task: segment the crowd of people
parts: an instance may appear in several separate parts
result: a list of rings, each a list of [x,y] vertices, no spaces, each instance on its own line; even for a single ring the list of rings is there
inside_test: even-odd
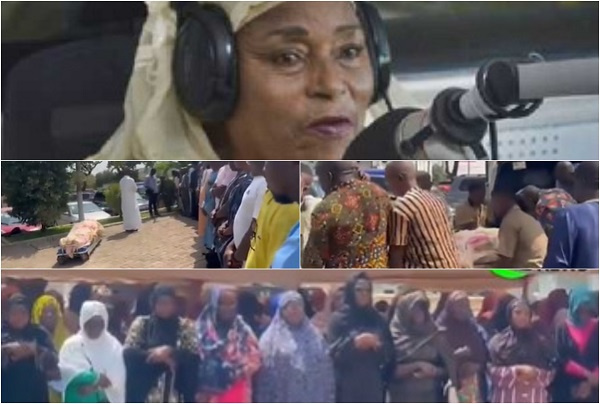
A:
[[[299,205],[300,197],[299,162],[257,161],[214,161],[191,165],[184,172],[174,171],[174,175],[181,213],[198,221],[198,233],[201,245],[205,255],[207,268],[275,268],[280,269],[300,267],[300,228]]]
[[[198,316],[185,309],[174,287],[158,284],[139,295],[135,310],[126,321],[113,321],[119,314],[98,294],[93,294],[90,285],[76,285],[65,308],[60,294],[44,290],[31,307],[29,297],[14,289],[2,306],[2,381],[2,402],[426,402],[510,402],[598,402],[598,295],[582,287],[571,290],[557,289],[541,300],[532,303],[505,293],[489,292],[485,296],[476,316],[467,292],[443,293],[433,309],[426,292],[414,289],[402,290],[390,303],[373,301],[373,283],[365,272],[351,277],[345,286],[328,294],[321,289],[278,290],[265,299],[247,290],[227,286],[209,288],[201,295]]]
[[[489,194],[485,179],[474,181],[468,186],[468,199],[452,212],[442,195],[432,189],[431,178],[417,171],[412,161],[391,161],[385,168],[386,191],[361,173],[357,162],[341,162],[318,162],[315,169],[320,185],[327,195],[321,200],[304,193],[301,208],[302,222],[303,268],[450,268],[471,267],[472,263],[461,255],[456,238],[457,232],[493,228],[498,229],[494,237],[494,258],[485,264],[489,267],[515,268],[599,268],[598,210],[599,170],[598,162],[582,162],[576,166],[569,162],[558,162],[555,172],[556,187],[542,190],[532,185],[518,190],[512,182],[493,184]],[[309,185],[315,175],[307,170],[302,175],[302,182]]]

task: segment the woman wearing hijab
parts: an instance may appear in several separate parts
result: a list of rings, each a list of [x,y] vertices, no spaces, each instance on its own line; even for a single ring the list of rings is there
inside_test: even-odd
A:
[[[169,3],[148,2],[148,15],[139,43],[137,58],[125,102],[125,121],[93,160],[161,159],[206,160],[228,159],[235,160],[301,160],[305,159],[338,160],[365,125],[368,109],[375,95],[375,74],[367,41],[354,2],[218,1],[213,3],[221,8],[234,33],[235,41],[231,46],[236,49],[238,71],[222,72],[225,77],[237,77],[221,84],[202,83],[206,91],[197,98],[214,99],[209,110],[226,112],[210,119],[197,106],[197,101],[187,100],[187,111],[181,96],[200,83],[181,83],[178,90],[172,67],[178,28],[183,25]],[[297,35],[286,35],[293,29],[302,29],[302,46],[298,46]],[[180,68],[189,67],[189,59],[183,59]],[[223,100],[226,94],[231,94],[233,103]],[[188,47],[178,52],[190,52]],[[236,83],[229,88],[229,81]]]
[[[30,307],[24,295],[16,294],[8,299],[6,303],[7,317],[2,319],[1,340],[2,378],[1,402],[6,403],[42,403],[49,402],[48,387],[48,381],[60,378],[57,365],[57,356],[48,333],[30,322]]]
[[[488,334],[489,334],[490,338],[499,333],[505,330],[509,325],[509,319],[511,319],[507,315],[508,306],[517,298],[509,293],[505,293],[500,295],[499,295],[488,325],[485,329]]]
[[[265,403],[319,403],[334,402],[335,396],[335,384],[333,370],[333,365],[329,356],[327,343],[317,329],[310,322],[304,311],[304,301],[298,292],[291,291],[282,294],[279,301],[279,308],[271,324],[260,339],[260,350],[262,358],[262,366],[257,376],[256,383],[256,402]]]
[[[261,363],[260,353],[256,337],[249,326],[238,313],[238,297],[236,289],[226,288],[222,289],[216,288],[211,291],[210,301],[198,319],[198,331],[200,342],[200,365],[198,379],[198,402],[227,403],[251,403],[252,391],[251,377],[259,370]]]
[[[121,343],[107,331],[108,321],[108,312],[105,305],[98,301],[87,301],[82,305],[80,317],[80,329],[78,333],[70,337],[64,342],[59,355],[59,362],[64,390],[63,398],[65,403],[122,403],[125,399],[125,381],[126,375]]]
[[[438,326],[442,328],[447,341],[454,354],[461,389],[457,390],[459,402],[464,403],[475,403],[484,402],[487,397],[485,374],[488,355],[487,350],[487,335],[481,326],[477,324],[471,310],[468,295],[462,291],[454,291],[449,295],[437,321]]]
[[[341,309],[333,314],[328,334],[330,345],[330,354],[333,359],[336,382],[336,402],[352,402],[373,403],[384,402],[386,385],[389,377],[390,368],[394,362],[392,341],[388,326],[385,321],[372,306],[372,284],[366,273],[359,273],[351,278],[347,283],[344,290],[344,304]]]
[[[557,338],[557,346],[559,358],[558,373],[553,388],[553,401],[558,402],[598,402],[599,397],[598,382],[599,377],[598,372],[599,355],[598,348],[599,344],[598,321],[595,317],[594,308],[598,301],[596,297],[594,301],[593,293],[583,288],[571,290],[568,320],[558,329]]]
[[[498,403],[544,403],[549,402],[548,387],[553,378],[554,374],[552,367],[556,356],[550,339],[536,331],[532,326],[531,320],[532,314],[530,307],[526,302],[518,299],[514,299],[508,304],[506,314],[508,326],[492,338],[489,343],[490,362],[489,367],[491,382],[491,402]]]
[[[456,367],[452,351],[442,332],[435,324],[430,314],[429,301],[423,291],[413,291],[399,297],[395,310],[395,314],[390,326],[395,350],[396,364],[393,380],[390,385],[390,392],[391,402],[413,402],[428,403],[447,402],[444,396],[445,387],[450,379],[454,387],[459,388],[456,371]]]
[[[32,309],[31,322],[41,327],[52,337],[53,345],[56,350],[60,350],[64,342],[69,336],[69,332],[65,324],[62,309],[58,299],[48,294],[39,297],[35,302]],[[61,394],[57,389],[52,387],[53,383],[49,383],[52,385],[49,390],[50,402],[57,403],[61,403]]]
[[[140,316],[136,318],[130,328],[125,342],[124,357],[127,370],[126,402],[132,403],[155,402],[165,403],[174,402],[194,402],[196,389],[196,375],[198,363],[198,344],[197,335],[192,322],[179,317],[175,291],[172,287],[165,285],[156,285],[150,298],[151,312],[150,316]]]

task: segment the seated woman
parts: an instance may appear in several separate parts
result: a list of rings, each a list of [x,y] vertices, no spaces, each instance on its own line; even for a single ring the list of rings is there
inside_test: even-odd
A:
[[[549,401],[548,388],[554,376],[553,365],[556,357],[551,340],[533,328],[531,322],[532,313],[530,307],[525,301],[514,299],[507,307],[508,326],[492,338],[489,343],[490,362],[489,367],[491,382],[491,402],[498,403],[545,403]]]
[[[303,297],[297,292],[289,291],[280,296],[278,312],[260,340],[260,347],[262,358],[262,366],[257,376],[256,383],[256,402],[265,403],[319,403],[334,402],[335,396],[335,386],[332,361],[328,353],[328,347],[323,336],[311,323],[305,313]]]
[[[431,318],[429,301],[423,291],[414,291],[400,296],[396,305],[394,317],[390,326],[393,338],[396,357],[396,365],[393,379],[389,386],[391,402],[406,403],[434,403],[449,402],[445,397],[445,388],[449,380],[455,388],[460,388],[458,380],[453,352],[444,335]]]
[[[150,305],[153,312],[148,316],[140,316],[136,318],[130,328],[125,342],[124,357],[127,373],[126,403],[163,402],[194,402],[196,387],[196,378],[198,363],[198,343],[197,334],[191,321],[179,317],[175,291],[172,287],[164,285],[156,285],[150,297]]]
[[[483,402],[487,399],[486,372],[486,365],[488,357],[486,334],[482,327],[477,324],[471,310],[468,295],[461,291],[455,291],[449,295],[444,307],[437,319],[437,325],[444,329],[444,334],[454,354],[460,385],[458,392],[458,398],[460,403],[476,403]]]
[[[1,340],[1,351],[2,369],[1,376],[3,387],[1,391],[1,402],[6,403],[44,403],[49,402],[48,387],[48,381],[61,378],[57,366],[57,356],[51,339],[47,332],[41,328],[31,323],[30,312],[30,306],[25,296],[18,294],[13,294],[1,308],[6,311],[7,317],[2,319]]]
[[[238,313],[238,298],[237,291],[231,288],[221,289],[216,288],[211,291],[210,300],[198,319],[198,329],[200,344],[200,357],[201,361],[198,376],[198,391],[197,398],[198,402],[229,403],[251,403],[252,391],[251,378],[257,372],[261,364],[260,353],[256,337],[249,326]]]
[[[385,71],[374,64],[379,61],[357,11],[358,6],[352,2],[310,2],[225,1],[213,3],[222,8],[222,18],[213,17],[224,32],[230,24],[232,33],[231,47],[238,52],[214,67],[208,68],[208,57],[201,54],[182,60],[180,70],[187,70],[186,80],[177,89],[178,75],[172,71],[173,56],[203,48],[187,34],[199,24],[185,24],[187,35],[177,34],[177,27],[182,25],[168,3],[149,3],[147,20],[140,41],[138,55],[125,104],[126,117],[122,126],[93,159],[154,159],[215,160],[219,158],[229,160],[332,160],[339,159],[364,126],[370,104],[381,96]],[[189,62],[202,60],[204,68],[190,71]],[[176,51],[176,38],[179,44],[187,39],[187,47]],[[214,69],[220,69],[209,82],[208,77]],[[189,95],[192,90],[201,94]]]
[[[65,386],[63,397],[65,403],[122,403],[125,399],[125,366],[123,360],[121,343],[107,331],[108,321],[108,312],[105,305],[98,301],[86,301],[82,306],[80,316],[80,331],[66,340],[61,348],[59,356],[59,365],[61,372],[63,385]]]
[[[572,290],[569,300],[569,315],[567,321],[560,326],[557,333],[557,345],[559,360],[558,372],[553,387],[553,401],[570,403],[581,402],[598,402],[599,397],[598,380],[599,353],[598,348],[599,343],[598,320],[594,308],[598,303],[598,298],[594,296],[592,291],[581,288]]]
[[[393,363],[393,350],[391,337],[389,329],[384,319],[372,306],[372,296],[373,290],[371,281],[365,273],[360,273],[349,280],[346,284],[344,291],[343,306],[332,316],[329,330],[327,334],[330,345],[330,354],[333,358],[336,383],[336,402],[353,402],[376,403],[385,401],[385,389],[389,376],[390,367]]]

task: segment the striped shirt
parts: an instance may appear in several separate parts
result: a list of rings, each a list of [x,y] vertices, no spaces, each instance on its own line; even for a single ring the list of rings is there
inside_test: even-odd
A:
[[[405,268],[459,268],[459,257],[458,250],[454,241],[450,221],[447,212],[447,206],[445,201],[430,192],[415,188],[402,197],[392,197],[393,212],[389,221],[388,234],[390,246],[396,246],[405,247]]]
[[[532,380],[520,380],[517,376],[514,367],[507,366],[503,367],[490,366],[489,371],[491,386],[491,403],[549,403],[548,387],[553,379],[554,372],[548,370],[537,368],[537,376]]]

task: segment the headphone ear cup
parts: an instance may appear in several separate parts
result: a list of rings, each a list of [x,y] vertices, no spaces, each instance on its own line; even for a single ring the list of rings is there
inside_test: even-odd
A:
[[[215,123],[222,122],[229,118],[235,109],[238,89],[237,56],[235,46],[234,34],[228,17],[222,9],[213,5],[199,6],[195,3],[193,8],[188,7],[178,13],[178,19],[182,19],[178,31],[173,58],[173,77],[176,93],[181,103],[188,113],[206,123]]]
[[[372,102],[375,103],[381,100],[387,92],[391,81],[391,49],[383,20],[376,7],[368,2],[363,1],[355,2],[357,9],[357,13],[361,22],[365,35],[374,77],[374,96]]]

